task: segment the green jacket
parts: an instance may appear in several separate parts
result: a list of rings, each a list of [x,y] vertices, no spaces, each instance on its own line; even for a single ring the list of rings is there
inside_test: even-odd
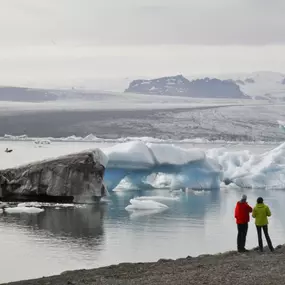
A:
[[[271,212],[268,206],[263,203],[260,204],[256,204],[256,205],[253,210],[252,217],[255,218],[255,224],[258,226],[264,226],[268,224],[268,218],[266,218],[271,216]]]

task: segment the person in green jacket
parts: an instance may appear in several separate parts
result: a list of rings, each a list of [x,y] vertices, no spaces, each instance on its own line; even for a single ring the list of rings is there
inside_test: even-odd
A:
[[[255,218],[255,223],[257,230],[258,238],[259,248],[262,253],[263,249],[262,232],[262,230],[263,230],[268,246],[271,251],[274,251],[271,240],[268,233],[268,218],[266,218],[271,216],[271,212],[268,206],[263,203],[263,199],[264,198],[260,197],[257,199],[257,203],[253,210],[253,212],[252,217]]]

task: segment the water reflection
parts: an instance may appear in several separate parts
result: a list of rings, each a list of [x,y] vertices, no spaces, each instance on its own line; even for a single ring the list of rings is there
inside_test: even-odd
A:
[[[50,238],[70,240],[69,241],[82,244],[82,238],[87,242],[84,246],[88,245],[90,246],[99,245],[104,242],[104,217],[106,210],[106,205],[99,205],[97,206],[89,206],[85,208],[46,208],[45,211],[37,215],[23,214],[12,214],[14,215],[5,214],[0,217],[0,223],[15,224],[19,227],[22,227],[34,234],[40,236],[47,236]]]
[[[220,204],[220,190],[215,190],[207,192],[202,192],[202,195],[199,195],[199,192],[193,192],[189,191],[181,192],[174,194],[168,190],[162,188],[162,190],[128,191],[120,191],[112,193],[112,207],[109,211],[109,218],[113,219],[117,219],[121,216],[126,216],[129,214],[125,211],[125,207],[129,204],[130,199],[137,197],[144,196],[165,196],[169,197],[174,196],[178,197],[178,200],[168,201],[162,201],[162,203],[168,205],[170,208],[163,212],[159,211],[157,213],[166,216],[170,215],[176,218],[180,216],[186,216],[192,218],[198,218],[202,221],[207,211],[212,208],[218,208]],[[154,215],[156,212],[154,210]],[[138,212],[138,216],[140,216]]]
[[[131,199],[140,196],[165,196],[170,197],[174,194],[167,190],[133,191],[112,193],[108,204],[95,207],[63,209],[47,208],[45,212],[38,215],[16,214],[0,215],[0,251],[5,260],[0,277],[0,283],[5,281],[25,278],[38,277],[45,275],[59,273],[66,270],[82,268],[92,268],[122,262],[155,261],[161,258],[177,258],[189,255],[195,256],[206,253],[215,253],[236,248],[236,226],[234,216],[234,206],[243,193],[247,194],[249,204],[255,206],[257,196],[263,196],[266,203],[271,207],[272,213],[270,220],[270,233],[274,245],[284,242],[285,232],[284,206],[285,202],[285,191],[236,189],[196,193],[191,191],[174,193],[180,198],[177,200],[158,201],[169,207],[164,212],[154,210],[140,211],[129,213],[125,209]],[[246,247],[250,248],[257,245],[256,231],[253,220],[251,219]],[[18,267],[16,277],[9,268]]]

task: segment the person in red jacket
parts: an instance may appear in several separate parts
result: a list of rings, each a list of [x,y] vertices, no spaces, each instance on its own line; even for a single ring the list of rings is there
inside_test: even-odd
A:
[[[247,196],[243,195],[240,201],[237,202],[235,209],[235,217],[238,231],[237,240],[237,246],[238,252],[246,252],[247,250],[245,249],[246,239],[248,228],[248,223],[250,219],[249,215],[252,211],[252,207],[249,206],[247,202]]]

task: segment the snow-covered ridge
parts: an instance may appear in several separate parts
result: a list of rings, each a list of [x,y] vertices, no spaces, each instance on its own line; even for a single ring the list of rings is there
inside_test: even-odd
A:
[[[285,101],[285,74],[268,71],[259,71],[257,72],[236,75],[230,74],[232,75],[213,76],[204,78],[191,76],[191,75],[184,77],[180,75],[171,77],[163,77],[155,79],[133,80],[126,91],[130,92],[152,94],[169,94],[174,92],[176,94],[191,93],[192,87],[190,89],[189,84],[195,85],[203,83],[204,87],[205,87],[209,97],[218,97],[211,94],[213,91],[211,84],[217,85],[217,83],[225,85],[230,82],[234,85],[240,89],[240,95],[243,94],[249,96],[254,99],[278,100]],[[233,98],[229,91],[224,97]],[[196,96],[200,98],[205,96]],[[239,93],[233,92],[237,95]],[[221,89],[216,89],[220,91]]]
[[[250,97],[246,96],[240,89],[239,85],[237,85],[234,81],[230,80],[222,80],[215,78],[206,78],[198,79],[190,81],[181,75],[177,75],[179,76],[174,76],[158,78],[149,80],[135,80],[131,82],[129,86],[125,91],[127,93],[151,94],[164,95],[179,96],[183,96],[197,98],[230,98],[249,99]]]
[[[263,71],[259,72],[254,72],[250,74],[246,74],[232,77],[230,79],[234,81],[238,85],[243,92],[253,98],[260,99],[262,98],[267,99],[276,100],[276,99],[284,101],[285,99],[285,75],[277,72],[272,72]]]

